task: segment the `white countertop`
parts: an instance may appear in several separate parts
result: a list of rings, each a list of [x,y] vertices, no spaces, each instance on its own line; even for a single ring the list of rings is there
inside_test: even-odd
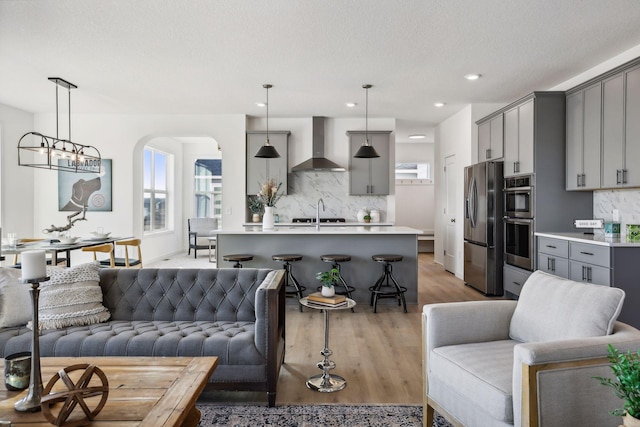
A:
[[[344,222],[342,223],[321,223],[321,227],[340,226],[338,227],[347,226],[367,226],[365,225],[374,226],[392,226],[395,224],[389,222],[369,223],[369,224],[358,222]],[[289,222],[279,222],[274,224],[276,228],[283,227],[315,227],[315,223],[295,222],[297,223]],[[254,227],[261,226],[261,223],[255,223],[251,222],[249,223],[243,223],[243,227]]]
[[[227,229],[219,230],[217,234],[239,234],[243,235],[250,234],[265,234],[282,235],[286,234],[293,235],[319,235],[342,234],[371,235],[416,235],[423,234],[423,230],[414,229],[409,227],[397,226],[371,225],[364,225],[362,224],[358,226],[341,224],[337,226],[333,225],[321,225],[320,230],[316,230],[315,224],[313,225],[308,224],[304,226],[297,225],[288,227],[284,226],[280,226],[271,230],[263,230],[261,224],[257,224],[252,227],[244,227],[240,229]]]
[[[541,237],[555,238],[565,240],[614,247],[640,247],[640,242],[632,242],[626,241],[626,236],[622,236],[618,238],[610,237],[606,237],[603,232],[596,231],[594,234],[585,234],[581,232],[552,232],[548,233],[544,232],[536,232],[535,235]]]

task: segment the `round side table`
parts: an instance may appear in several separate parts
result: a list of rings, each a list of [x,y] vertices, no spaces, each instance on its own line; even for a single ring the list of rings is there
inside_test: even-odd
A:
[[[338,391],[346,388],[346,380],[341,376],[328,373],[336,367],[335,363],[328,358],[334,353],[328,348],[329,342],[329,312],[336,310],[352,309],[357,303],[348,297],[346,300],[346,304],[334,307],[321,305],[311,302],[305,297],[299,300],[300,304],[306,307],[323,311],[324,315],[324,347],[321,353],[324,359],[317,363],[318,368],[322,370],[322,373],[309,378],[306,383],[307,387],[312,390],[325,393]]]

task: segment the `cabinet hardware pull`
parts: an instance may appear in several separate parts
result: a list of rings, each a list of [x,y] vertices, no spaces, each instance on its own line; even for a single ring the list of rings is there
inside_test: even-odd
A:
[[[489,159],[491,158],[491,149],[486,149],[486,158]]]
[[[556,271],[555,264],[555,258],[553,258],[551,259],[552,263],[552,271],[554,272]]]
[[[558,248],[557,247],[553,245],[546,245],[546,247],[554,249]]]
[[[583,173],[581,176],[582,186],[583,187],[587,186],[586,185],[586,174]]]
[[[586,281],[586,266],[583,265],[582,268],[582,281]]]
[[[547,261],[547,270],[552,271],[551,264],[551,258],[548,258]]]
[[[627,184],[627,169],[622,169],[622,184]]]
[[[592,281],[592,268],[590,267],[586,267],[587,273],[587,281],[590,282]]]
[[[617,170],[616,173],[616,184],[621,184],[621,170]]]
[[[577,187],[581,187],[581,175],[579,174],[577,174]]]
[[[513,281],[513,285],[514,284],[518,286],[521,286],[521,284],[515,281]]]
[[[592,256],[595,254],[588,252],[582,251],[579,253],[586,255]]]

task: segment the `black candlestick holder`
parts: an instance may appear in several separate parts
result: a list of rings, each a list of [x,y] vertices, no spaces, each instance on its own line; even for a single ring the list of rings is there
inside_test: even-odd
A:
[[[41,282],[48,281],[50,277],[43,277],[31,279],[20,279],[19,282],[31,284],[30,292],[32,301],[32,345],[31,364],[30,383],[27,395],[23,398],[15,403],[14,407],[16,411],[23,412],[35,412],[40,411],[43,388],[40,359],[39,344],[39,325],[38,312],[39,286]]]

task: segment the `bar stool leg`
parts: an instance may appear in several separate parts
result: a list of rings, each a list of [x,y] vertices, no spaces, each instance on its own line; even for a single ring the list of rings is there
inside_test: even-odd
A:
[[[294,287],[295,291],[292,291],[291,294],[296,294],[299,299],[303,298],[302,287],[295,278],[292,273],[292,263],[286,261],[283,266],[286,272],[285,279],[285,287],[291,286]],[[303,310],[301,304],[298,304],[301,313]]]
[[[341,286],[343,286],[345,290],[345,294],[349,299],[353,299],[350,288],[347,284],[345,280],[343,278],[341,274],[341,268],[339,263],[335,262],[332,264],[332,268],[334,268],[338,270],[338,277],[341,283],[340,287]],[[350,311],[355,312],[354,308],[352,307]]]
[[[242,264],[239,261],[235,261],[237,262],[233,265],[233,268],[243,268]]]
[[[384,267],[384,271],[382,275],[378,280],[375,285],[369,289],[372,293],[371,300],[371,304],[373,307],[373,312],[377,313],[377,303],[379,298],[390,297],[395,297],[398,301],[398,306],[403,305],[403,311],[407,313],[406,301],[403,293],[406,292],[406,288],[401,287],[393,275],[391,263],[385,261]],[[383,283],[385,287],[392,287],[389,282],[390,278],[393,283],[394,293],[384,294],[381,290]]]

